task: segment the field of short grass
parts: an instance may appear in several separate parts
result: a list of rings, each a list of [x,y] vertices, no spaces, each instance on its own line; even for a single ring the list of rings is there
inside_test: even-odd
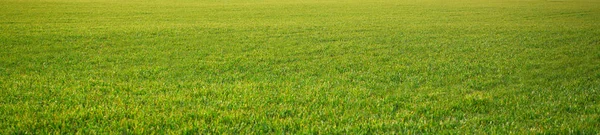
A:
[[[428,133],[475,134],[488,133],[600,134],[600,1],[593,0],[326,0],[136,0],[123,2],[118,0],[1,0],[0,5],[0,134],[74,133],[91,134],[205,133],[228,134],[296,133],[309,134],[413,134]]]

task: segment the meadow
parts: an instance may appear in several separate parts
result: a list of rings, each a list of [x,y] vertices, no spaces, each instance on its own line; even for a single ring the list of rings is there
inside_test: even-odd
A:
[[[560,134],[600,134],[600,1],[596,0],[169,0],[1,0],[0,5],[0,134],[288,134]]]

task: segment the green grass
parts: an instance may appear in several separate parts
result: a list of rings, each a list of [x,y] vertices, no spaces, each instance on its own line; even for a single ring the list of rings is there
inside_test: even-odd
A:
[[[107,0],[1,0],[0,5],[0,134],[75,133],[89,134],[208,133],[244,134],[255,133],[382,134],[420,134],[510,134],[600,134],[600,1],[592,0],[351,0],[344,1],[326,0],[146,0],[129,1]]]

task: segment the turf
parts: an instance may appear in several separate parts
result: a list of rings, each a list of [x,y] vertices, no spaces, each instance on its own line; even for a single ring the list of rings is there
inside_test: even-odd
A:
[[[153,134],[198,134],[262,134],[267,133],[324,134],[600,134],[600,1],[592,0],[176,0],[169,1],[157,0],[1,0],[0,5],[0,134]]]

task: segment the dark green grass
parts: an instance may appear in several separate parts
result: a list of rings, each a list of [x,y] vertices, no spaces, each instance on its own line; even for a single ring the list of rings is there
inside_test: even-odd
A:
[[[441,0],[319,1],[315,0],[253,1],[171,1],[47,0],[3,0],[0,4],[0,134],[63,133],[231,133],[349,133],[354,134],[379,133],[457,133],[462,134],[499,133],[599,134],[600,129],[600,2],[575,0],[550,1],[546,0]]]

